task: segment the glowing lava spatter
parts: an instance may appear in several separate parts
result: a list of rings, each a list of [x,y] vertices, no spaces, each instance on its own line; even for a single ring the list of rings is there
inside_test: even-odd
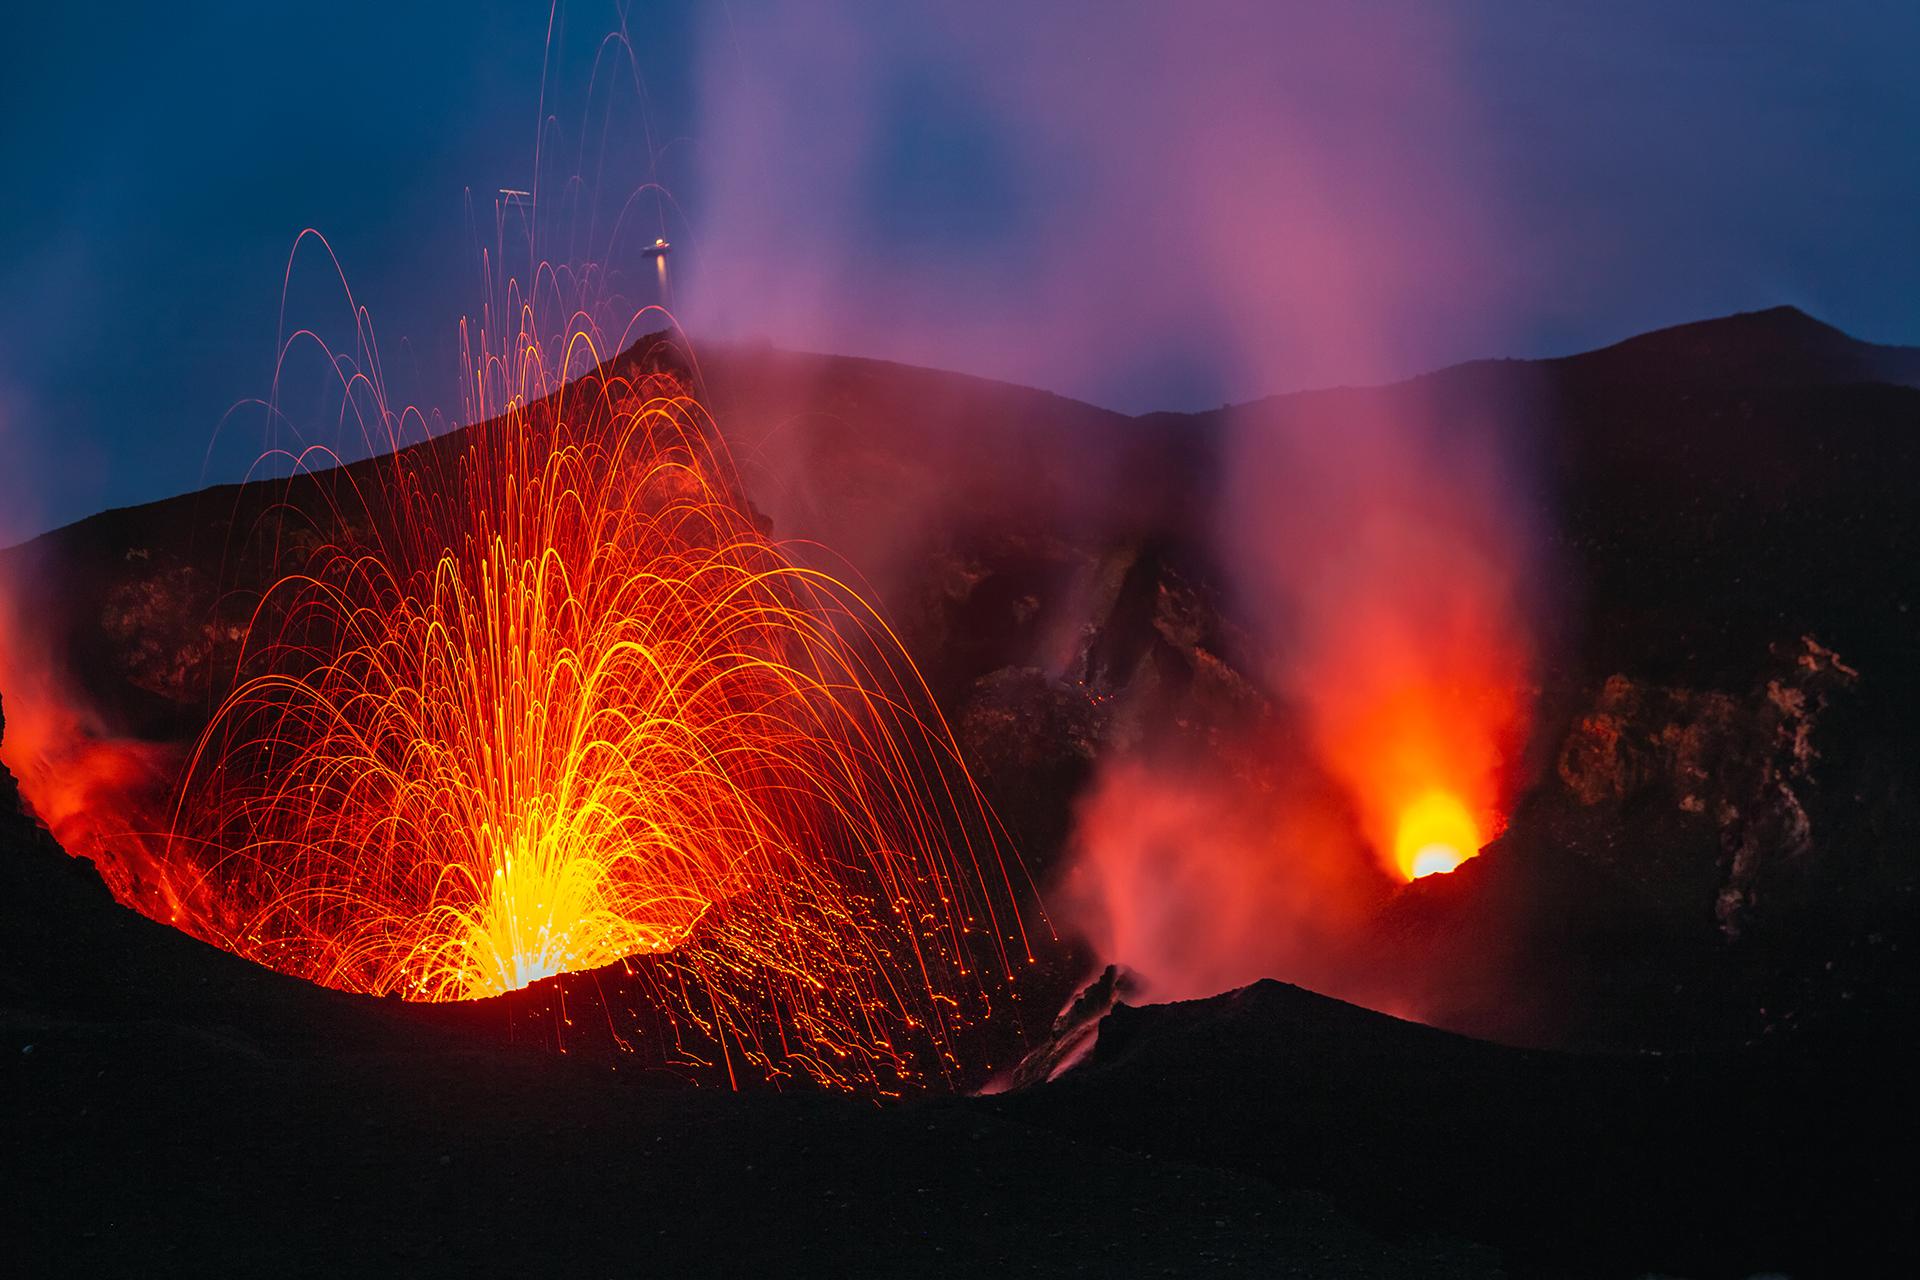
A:
[[[306,480],[330,495],[311,532],[275,533],[285,570],[257,603],[232,688],[190,757],[164,861],[186,869],[211,908],[175,922],[269,966],[347,990],[439,1001],[507,992],[546,976],[679,948],[703,968],[702,1025],[740,1013],[778,1030],[762,1064],[842,1084],[951,1058],[947,1037],[978,1000],[977,953],[1002,966],[1021,939],[994,825],[916,671],[880,617],[846,583],[798,561],[756,525],[713,424],[676,377],[595,372],[551,391],[537,381],[547,367],[531,344],[514,353],[522,371],[505,411],[461,433]],[[481,384],[508,362],[479,361]]]

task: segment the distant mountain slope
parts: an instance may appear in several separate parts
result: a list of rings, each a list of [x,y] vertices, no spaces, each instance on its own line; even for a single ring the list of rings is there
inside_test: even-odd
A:
[[[1356,406],[1428,421],[1494,421],[1532,466],[1545,545],[1539,606],[1562,631],[1554,658],[1600,675],[1620,668],[1684,682],[1742,682],[1763,664],[1768,643],[1810,630],[1845,653],[1860,653],[1903,706],[1920,706],[1920,676],[1904,658],[1920,635],[1920,524],[1913,500],[1920,484],[1920,349],[1865,344],[1792,308],[1784,307],[1658,330],[1596,351],[1546,361],[1476,361],[1389,386],[1295,393],[1181,419],[1204,434],[1309,421],[1332,429]]]
[[[1594,351],[1546,362],[1576,376],[1614,382],[1659,380],[1749,388],[1882,383],[1920,387],[1920,348],[1868,344],[1789,305],[1655,330]]]

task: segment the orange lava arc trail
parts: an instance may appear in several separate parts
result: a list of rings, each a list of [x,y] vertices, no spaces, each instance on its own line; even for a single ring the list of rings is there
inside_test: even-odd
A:
[[[687,947],[722,992],[686,1012],[703,1023],[749,1006],[787,1064],[834,1084],[872,1074],[861,1062],[951,1061],[950,1034],[980,1001],[978,968],[1025,948],[998,831],[922,681],[884,621],[849,585],[799,560],[755,523],[714,425],[676,377],[599,372],[552,390],[536,386],[483,424],[370,463],[309,478],[330,494],[330,517],[277,540],[290,564],[259,600],[228,695],[188,762],[166,860],[193,867],[214,908],[179,924],[272,967],[351,991],[442,1001],[504,993],[550,975]]]

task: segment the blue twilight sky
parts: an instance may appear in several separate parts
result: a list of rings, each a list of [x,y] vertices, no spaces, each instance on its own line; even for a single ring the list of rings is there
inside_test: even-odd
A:
[[[486,300],[480,248],[499,243],[492,193],[540,182],[544,257],[605,262],[619,307],[667,301],[692,330],[937,364],[1045,386],[1125,409],[1198,407],[1313,383],[1398,376],[1469,357],[1561,353],[1681,320],[1792,301],[1864,338],[1920,345],[1920,6],[1907,3],[1194,3],[1064,0],[1056,4],[589,3],[547,4],[337,3],[11,6],[0,20],[0,437],[10,481],[0,492],[0,539],[239,474],[261,446],[277,347],[287,256],[303,227],[323,231],[373,321],[392,394],[459,416],[458,320]],[[321,259],[304,250],[287,297],[289,324],[339,336],[346,311]],[[675,241],[673,297],[664,300],[633,250],[658,233]],[[323,402],[294,376],[280,390],[288,416],[324,415]]]

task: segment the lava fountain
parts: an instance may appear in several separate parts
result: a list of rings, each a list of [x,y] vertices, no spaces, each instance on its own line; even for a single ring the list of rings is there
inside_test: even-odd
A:
[[[984,873],[1004,878],[997,852],[949,845],[950,832],[987,829],[980,803],[910,664],[879,618],[842,582],[798,563],[754,525],[712,424],[672,377],[592,374],[436,445],[394,455],[372,496],[352,480],[337,540],[317,545],[260,600],[240,674],[191,759],[174,838],[217,852],[208,872],[234,885],[235,942],[262,961],[340,988],[437,1000],[497,994],[550,975],[680,947],[711,913],[735,903],[777,913],[779,927],[760,931],[772,967],[806,987],[883,984],[859,962],[818,968],[819,956],[878,952],[880,921],[913,922],[907,967],[931,981],[929,946],[959,965]],[[821,931],[845,936],[824,950],[808,940]]]
[[[724,1046],[730,1034],[767,1071],[853,1086],[954,1067],[951,1035],[984,1007],[983,970],[1005,978],[1024,940],[997,829],[916,669],[882,618],[849,582],[770,537],[748,506],[722,438],[681,375],[605,366],[583,332],[585,376],[565,381],[530,339],[474,362],[476,401],[512,387],[502,410],[471,427],[350,465],[252,484],[234,563],[267,546],[274,571],[253,603],[226,692],[182,767],[170,824],[119,856],[162,868],[167,893],[121,899],[264,965],[342,990],[441,1002],[506,993],[552,975],[671,953],[678,1010]],[[90,849],[119,888],[114,849]],[[350,376],[349,396],[379,396]]]

